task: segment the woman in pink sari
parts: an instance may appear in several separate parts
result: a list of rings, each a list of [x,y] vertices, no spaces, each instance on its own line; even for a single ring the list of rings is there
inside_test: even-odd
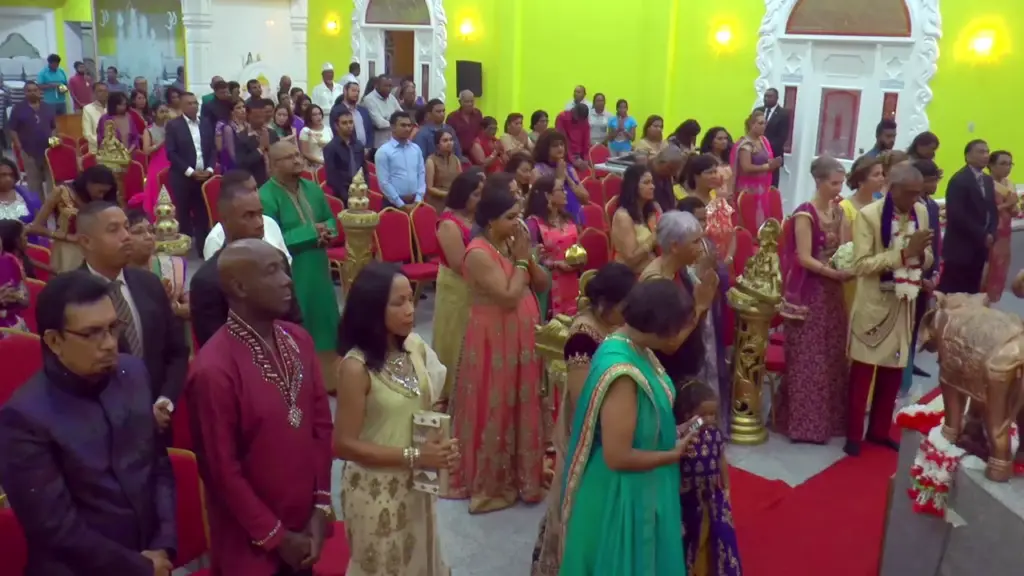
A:
[[[853,276],[850,272],[832,268],[828,263],[838,247],[849,240],[850,232],[842,209],[835,202],[841,193],[845,177],[844,167],[832,157],[821,156],[812,163],[811,169],[817,188],[814,198],[798,207],[792,217],[792,225],[786,227],[788,236],[779,243],[782,247],[780,257],[784,296],[781,313],[785,319],[785,352],[786,368],[774,410],[777,431],[795,442],[826,443],[831,437],[845,434],[848,369],[846,350],[848,328],[842,284]]]
[[[165,126],[170,117],[169,107],[161,102],[157,107],[154,116],[154,123],[147,128],[143,135],[142,150],[148,157],[148,168],[145,189],[142,199],[142,206],[145,212],[152,219],[154,215],[154,211],[160,191],[159,174],[170,167],[164,144],[165,140]]]
[[[547,291],[548,275],[531,257],[528,233],[520,223],[520,207],[512,188],[512,174],[498,173],[488,177],[474,216],[480,232],[466,247],[462,272],[469,287],[470,307],[463,348],[451,404],[454,428],[464,456],[462,466],[450,478],[450,496],[456,498],[469,498],[470,513],[482,513],[512,507],[519,498],[528,503],[538,503],[544,499],[544,449],[543,401],[541,393],[542,363],[535,350],[534,328],[540,321],[538,304],[533,292]]]
[[[1005,151],[995,151],[990,156],[988,170],[994,182],[999,217],[995,241],[990,251],[986,275],[981,289],[988,294],[990,302],[999,302],[1006,286],[1011,256],[1012,219],[1019,213],[1018,204],[1019,200],[1014,185],[1009,179],[1013,164],[1012,155]]]
[[[539,249],[541,264],[550,271],[552,276],[550,316],[561,314],[574,316],[577,308],[576,302],[579,294],[580,265],[572,266],[565,261],[566,251],[579,240],[579,228],[565,208],[567,201],[566,194],[562,186],[556,189],[554,176],[543,176],[534,182],[526,201],[527,225],[533,242]]]
[[[756,228],[760,227],[769,212],[767,192],[772,185],[772,173],[781,166],[782,158],[774,158],[774,152],[764,134],[766,123],[764,111],[753,111],[745,123],[747,133],[735,143],[730,154],[730,162],[735,178],[734,193],[738,195],[742,193],[754,194],[757,198]],[[751,231],[756,235],[756,229]]]

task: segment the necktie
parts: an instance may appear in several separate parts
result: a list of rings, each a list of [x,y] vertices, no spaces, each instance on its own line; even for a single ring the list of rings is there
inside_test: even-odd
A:
[[[120,280],[116,280],[110,283],[110,295],[114,304],[117,316],[124,326],[124,330],[125,338],[129,346],[129,350],[132,355],[142,358],[143,354],[143,350],[141,340],[138,332],[138,328],[135,324],[131,309],[120,288],[125,284]]]
[[[765,117],[765,122],[767,123],[770,119],[772,115],[774,108],[770,108],[766,110]]]

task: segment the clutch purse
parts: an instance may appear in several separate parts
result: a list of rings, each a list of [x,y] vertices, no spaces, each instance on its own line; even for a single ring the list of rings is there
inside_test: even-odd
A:
[[[451,417],[447,414],[431,411],[419,411],[413,414],[413,446],[419,449],[424,442],[445,441],[451,439]],[[449,473],[447,469],[440,470],[424,468],[415,468],[413,472],[413,489],[435,495],[443,495],[448,493],[449,485]]]

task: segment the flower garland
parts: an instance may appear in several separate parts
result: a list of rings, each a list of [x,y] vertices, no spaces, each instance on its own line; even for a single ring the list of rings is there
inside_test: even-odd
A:
[[[915,430],[924,435],[910,470],[912,485],[908,490],[908,495],[913,501],[913,510],[918,513],[944,517],[946,510],[949,492],[959,466],[970,469],[983,470],[987,463],[949,442],[942,434],[942,424],[944,420],[944,410],[922,405],[914,405],[901,410],[897,416],[896,423],[901,428]],[[1016,453],[1019,443],[1019,430],[1014,422],[1010,427],[1011,453]]]
[[[894,290],[898,298],[910,302],[914,301],[917,297],[922,285],[922,272],[918,258],[906,260],[905,266],[895,269],[893,273]],[[910,238],[917,230],[917,220],[908,219],[901,223],[898,218],[894,216],[894,223],[900,228],[891,235],[901,248],[906,248]]]

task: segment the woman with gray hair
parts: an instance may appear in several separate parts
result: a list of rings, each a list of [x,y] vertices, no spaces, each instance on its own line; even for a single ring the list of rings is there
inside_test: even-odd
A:
[[[688,297],[692,298],[695,312],[693,318],[678,335],[679,348],[673,353],[657,353],[659,359],[673,381],[678,385],[693,379],[701,380],[719,389],[716,347],[714,328],[707,313],[713,306],[719,291],[719,277],[713,265],[708,265],[704,243],[704,231],[698,219],[692,213],[669,211],[661,217],[657,226],[657,240],[662,252],[641,272],[641,281],[663,278],[673,279],[682,284]],[[719,391],[719,397],[728,396],[727,391]]]
[[[845,434],[848,375],[846,348],[848,329],[842,282],[854,277],[851,272],[834,268],[828,264],[839,246],[850,240],[850,232],[841,207],[836,204],[846,176],[844,167],[834,158],[822,156],[812,162],[810,170],[817,187],[814,199],[797,207],[781,241],[780,266],[783,277],[784,297],[781,313],[785,319],[785,349],[786,369],[774,409],[777,430],[795,442],[826,443],[831,437]]]

